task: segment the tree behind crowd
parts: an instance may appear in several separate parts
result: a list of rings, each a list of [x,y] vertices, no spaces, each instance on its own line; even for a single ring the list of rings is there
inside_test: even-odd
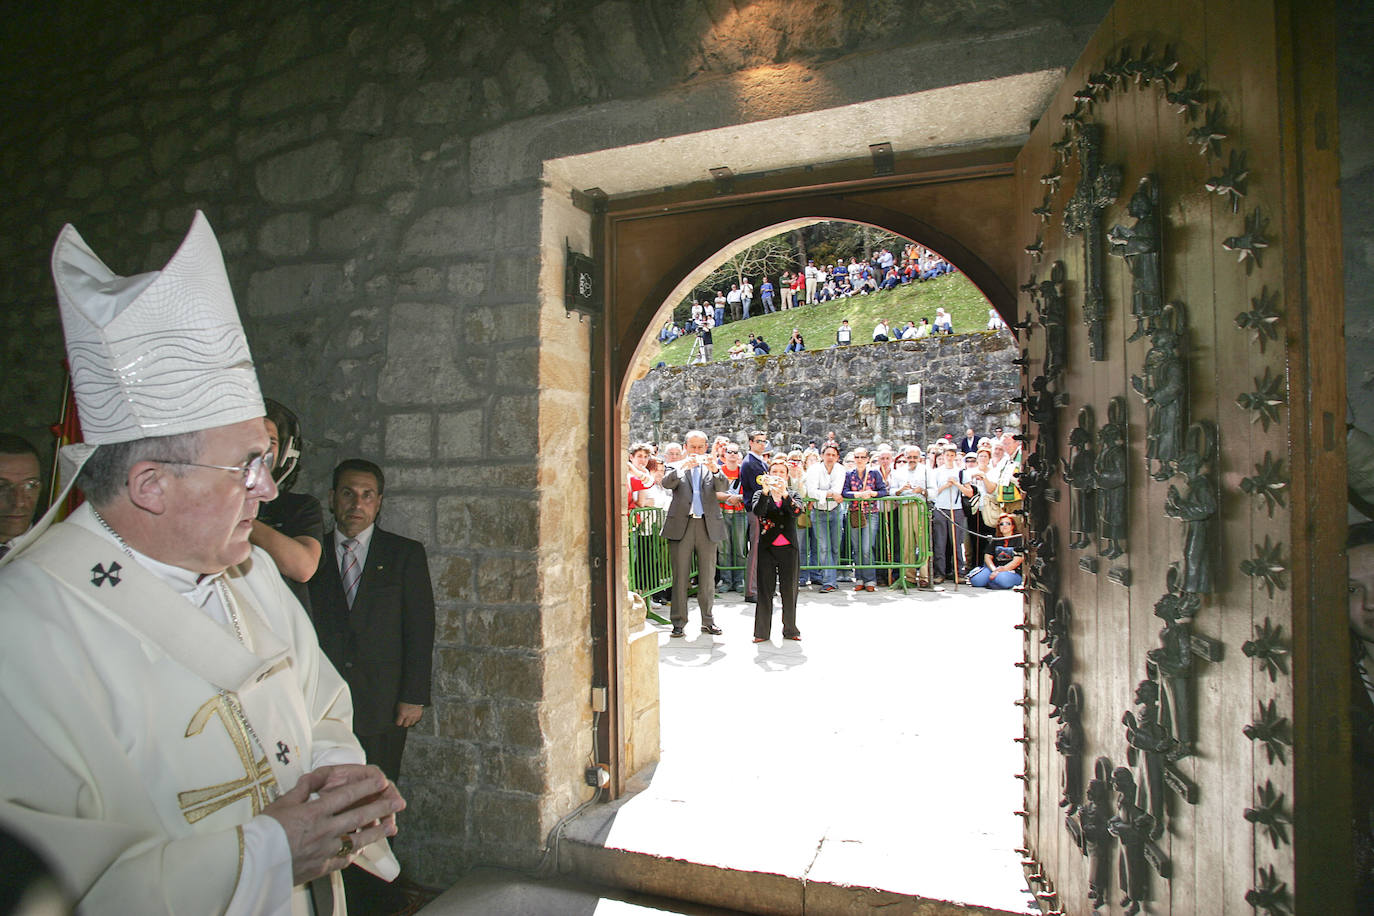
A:
[[[898,256],[907,243],[903,238],[868,225],[842,221],[824,221],[767,238],[737,253],[718,266],[674,308],[673,321],[682,325],[689,319],[692,302],[713,301],[718,291],[728,291],[732,284],[742,286],[746,277],[755,285],[755,303],[761,297],[758,288],[766,276],[776,285],[783,271],[794,272],[804,268],[809,259],[820,265],[847,262],[851,256],[866,262],[877,251],[886,248]]]

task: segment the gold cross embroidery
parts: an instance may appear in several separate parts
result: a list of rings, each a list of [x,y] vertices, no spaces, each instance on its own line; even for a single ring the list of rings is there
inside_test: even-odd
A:
[[[239,756],[244,769],[244,776],[231,781],[178,793],[178,800],[184,815],[189,823],[195,823],[223,808],[245,798],[250,799],[254,817],[277,796],[277,784],[265,754],[255,762],[251,740],[225,694],[210,699],[196,711],[184,735],[188,738],[201,734],[212,715],[218,716]]]

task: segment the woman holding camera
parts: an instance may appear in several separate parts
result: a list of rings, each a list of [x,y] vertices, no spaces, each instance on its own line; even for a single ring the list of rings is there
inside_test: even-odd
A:
[[[754,495],[751,510],[758,518],[757,599],[755,610],[754,643],[760,643],[770,639],[775,589],[781,593],[783,630],[783,638],[799,641],[801,637],[796,622],[799,560],[796,518],[802,509],[788,491],[789,466],[786,458],[780,455],[770,461],[768,474],[759,476],[760,489]]]

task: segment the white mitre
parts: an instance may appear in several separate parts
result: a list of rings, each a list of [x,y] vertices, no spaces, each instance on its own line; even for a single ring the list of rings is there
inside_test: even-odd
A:
[[[84,441],[61,449],[61,478],[66,484],[43,519],[13,545],[0,564],[16,555],[47,528],[82,466],[99,445],[204,430],[265,416],[260,389],[216,237],[202,212],[197,211],[182,245],[162,270],[123,278],[108,268],[69,223],[61,229],[53,251],[52,267],[66,343],[72,386]]]

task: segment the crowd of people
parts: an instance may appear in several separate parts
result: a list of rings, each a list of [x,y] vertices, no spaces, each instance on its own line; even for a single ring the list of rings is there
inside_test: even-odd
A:
[[[769,639],[774,598],[781,600],[784,638],[797,639],[796,602],[800,589],[810,587],[829,594],[844,584],[864,593],[905,578],[909,584],[924,588],[952,581],[998,590],[1021,585],[1025,550],[1019,519],[1021,442],[1000,427],[981,437],[969,427],[961,438],[951,433],[926,446],[898,443],[844,447],[831,431],[824,441],[775,449],[764,430],[750,432],[743,445],[722,434],[710,441],[702,430],[689,431],[683,442],[631,444],[628,469],[629,511],[649,507],[667,510],[660,535],[668,540],[673,583],[651,598],[671,605],[672,636],[684,636],[694,558],[703,634],[720,635],[711,612],[716,593],[740,592],[756,606],[755,641]],[[913,543],[893,544],[893,535],[915,516],[903,516],[901,527],[884,518],[902,507],[884,497],[920,497],[930,505],[929,562],[917,567]],[[874,553],[885,523],[886,557]]]
[[[812,259],[801,269],[783,271],[775,282],[768,276],[759,277],[757,285],[747,276],[727,290],[718,289],[713,300],[703,299],[692,303],[687,321],[680,325],[670,321],[665,323],[657,338],[664,345],[689,334],[695,334],[701,342],[700,361],[707,362],[713,358],[714,331],[728,322],[749,319],[754,312],[757,293],[759,314],[769,314],[811,304],[864,295],[910,283],[932,280],[954,272],[955,268],[939,254],[921,245],[910,243],[897,255],[887,248],[881,248],[864,261],[852,256],[847,264],[837,262],[818,266]],[[747,345],[736,339],[729,352],[732,358],[769,353],[769,346],[756,347],[752,339]],[[933,330],[938,333],[953,333],[952,322],[942,309],[938,309]],[[795,328],[786,352],[798,352],[805,349]],[[919,336],[928,336],[931,327],[928,319],[921,319],[928,330]]]

